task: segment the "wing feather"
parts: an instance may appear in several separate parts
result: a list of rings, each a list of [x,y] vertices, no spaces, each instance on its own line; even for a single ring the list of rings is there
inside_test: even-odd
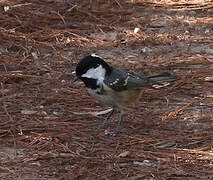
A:
[[[149,84],[149,78],[138,75],[134,73],[127,72],[116,68],[113,68],[113,69],[112,73],[108,76],[105,77],[104,83],[111,88],[116,91],[128,90],[137,89],[141,87],[146,86]]]

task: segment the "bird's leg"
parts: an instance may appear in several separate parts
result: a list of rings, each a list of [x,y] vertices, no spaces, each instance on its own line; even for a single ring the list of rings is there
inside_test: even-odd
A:
[[[111,132],[108,132],[104,135],[111,136],[115,136],[124,131],[124,130],[121,125],[121,123],[123,119],[124,114],[125,114],[123,109],[121,109],[120,112],[120,118],[116,127],[116,130]]]
[[[114,107],[109,113],[107,117],[105,119],[99,126],[99,128],[103,128],[107,126],[109,124],[108,121],[111,117],[113,114],[115,110]]]
[[[117,134],[123,131],[123,129],[121,125],[123,118],[125,113],[123,109],[120,109],[120,114],[118,124],[117,124],[115,133],[117,133]]]
[[[123,117],[125,113],[123,109],[121,109],[120,112],[119,121],[117,125],[118,126],[120,126],[123,119]]]

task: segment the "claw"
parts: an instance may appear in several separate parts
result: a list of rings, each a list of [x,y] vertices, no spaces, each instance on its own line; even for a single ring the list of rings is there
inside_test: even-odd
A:
[[[106,129],[105,134],[107,136],[114,136],[112,137],[116,136],[124,131],[125,129],[120,126],[117,126],[116,130],[114,131],[107,131]]]

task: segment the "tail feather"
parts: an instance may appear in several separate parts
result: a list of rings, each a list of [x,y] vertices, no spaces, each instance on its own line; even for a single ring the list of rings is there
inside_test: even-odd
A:
[[[172,74],[165,72],[161,74],[148,77],[150,82],[150,83],[163,82],[167,82],[174,81],[178,79],[178,77],[174,75],[170,75]]]

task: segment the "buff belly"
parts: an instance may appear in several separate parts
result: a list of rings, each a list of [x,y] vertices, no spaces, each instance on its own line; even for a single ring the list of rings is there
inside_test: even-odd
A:
[[[104,104],[108,105],[112,107],[121,109],[125,108],[125,109],[129,107],[132,103],[136,102],[139,98],[141,93],[141,90],[140,89],[128,90],[118,91],[114,91],[110,88],[106,86],[104,86],[104,91],[103,89],[102,94],[99,94],[94,91],[90,89],[87,89],[89,94],[93,96],[98,100]]]

